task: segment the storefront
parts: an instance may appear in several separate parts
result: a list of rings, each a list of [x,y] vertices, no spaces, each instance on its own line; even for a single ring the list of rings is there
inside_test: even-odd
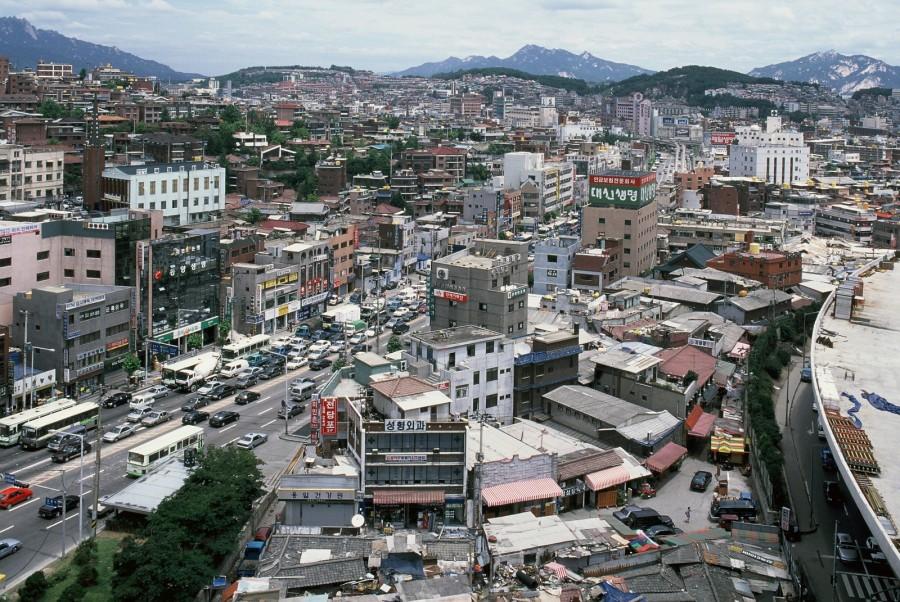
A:
[[[431,489],[374,489],[372,503],[372,526],[378,530],[411,528],[424,529],[433,529],[437,523],[444,523],[445,513],[445,496],[443,490]]]
[[[489,487],[482,490],[483,516],[489,518],[504,516],[525,512],[530,512],[536,516],[556,515],[557,511],[557,498],[562,497],[564,493],[554,479],[548,478],[525,480]]]
[[[607,468],[590,474],[585,477],[586,487],[590,490],[589,497],[591,508],[608,508],[622,505],[627,498],[627,484],[632,478],[631,472],[624,464]]]
[[[718,431],[710,440],[710,454],[713,462],[729,462],[737,466],[742,466],[745,462],[747,457],[745,439],[741,436],[732,436]]]
[[[687,430],[688,444],[694,443],[697,447],[694,449],[701,449],[709,438],[716,420],[715,414],[704,412],[699,404],[695,404],[685,420],[685,426]]]

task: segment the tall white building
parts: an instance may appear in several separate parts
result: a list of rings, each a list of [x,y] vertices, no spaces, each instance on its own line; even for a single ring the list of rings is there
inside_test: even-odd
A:
[[[58,150],[26,147],[13,144],[0,144],[0,201],[12,200],[25,201],[43,201],[61,197],[63,193],[64,151]]]
[[[510,190],[520,189],[525,183],[532,182],[537,189],[536,200],[525,211],[526,216],[542,220],[547,213],[564,211],[574,203],[574,191],[575,167],[569,162],[545,164],[541,153],[516,152],[504,154],[504,188]]]
[[[450,412],[457,415],[489,414],[504,424],[512,423],[514,382],[514,344],[501,334],[479,326],[467,325],[428,332],[415,333],[410,336],[410,348],[404,355],[409,370],[438,384],[439,388],[445,389],[451,400]]]
[[[758,125],[737,127],[735,141],[730,147],[729,160],[729,175],[739,177],[757,177],[771,184],[789,184],[793,182],[805,182],[809,176],[809,148],[805,145],[802,133],[783,130],[781,116],[773,115],[767,118],[765,132]]]

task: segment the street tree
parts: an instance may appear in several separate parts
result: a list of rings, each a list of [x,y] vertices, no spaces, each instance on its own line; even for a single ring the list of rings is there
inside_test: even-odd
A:
[[[393,353],[397,351],[400,351],[403,347],[402,343],[399,337],[393,334],[389,339],[387,345],[387,353]]]

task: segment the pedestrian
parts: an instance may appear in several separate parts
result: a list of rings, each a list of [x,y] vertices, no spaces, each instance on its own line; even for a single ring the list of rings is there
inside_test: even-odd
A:
[[[686,523],[690,523],[691,513],[691,508],[690,506],[686,508],[685,515],[685,519]]]

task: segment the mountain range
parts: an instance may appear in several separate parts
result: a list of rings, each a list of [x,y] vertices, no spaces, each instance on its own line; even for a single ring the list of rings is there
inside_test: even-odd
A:
[[[474,55],[463,58],[450,57],[442,61],[426,63],[391,74],[399,76],[419,76],[428,77],[438,74],[473,69],[497,67],[509,68],[537,75],[552,75],[582,79],[589,82],[605,82],[618,81],[637,75],[653,73],[653,71],[637,66],[609,61],[595,56],[586,51],[578,55],[562,49],[550,49],[535,45],[526,45],[507,58]]]
[[[900,87],[900,67],[890,65],[880,60],[864,55],[845,55],[829,50],[808,55],[794,60],[761,67],[750,71],[750,75],[760,77],[769,77],[780,80],[799,81],[817,83],[831,88],[841,94],[851,94],[857,90],[874,87],[895,88]]]
[[[71,63],[76,73],[83,68],[90,70],[101,65],[110,64],[125,71],[144,76],[155,76],[162,81],[181,81],[201,76],[199,74],[179,72],[159,62],[142,58],[114,47],[96,44],[63,35],[55,31],[35,28],[27,19],[12,17],[0,17],[0,56],[8,57],[10,61],[17,69],[34,68],[39,60],[63,63]]]

